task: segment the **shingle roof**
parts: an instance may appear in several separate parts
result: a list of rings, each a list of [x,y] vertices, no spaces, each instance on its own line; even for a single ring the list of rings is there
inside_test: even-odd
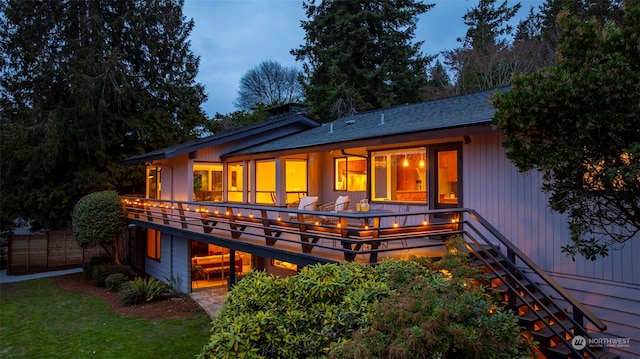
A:
[[[260,123],[227,130],[219,132],[213,135],[150,152],[140,155],[131,157],[121,161],[121,164],[128,164],[143,163],[149,161],[170,158],[187,153],[195,151],[199,149],[252,137],[267,132],[284,127],[291,129],[291,126],[297,124],[303,129],[319,126],[320,124],[305,114],[298,114],[284,118],[279,117]]]
[[[481,124],[491,122],[494,112],[489,99],[496,91],[507,91],[506,87],[498,90],[491,90],[415,104],[400,105],[388,108],[353,114],[308,130],[276,140],[271,141],[234,152],[233,154],[247,154],[317,146],[328,144],[418,132]]]

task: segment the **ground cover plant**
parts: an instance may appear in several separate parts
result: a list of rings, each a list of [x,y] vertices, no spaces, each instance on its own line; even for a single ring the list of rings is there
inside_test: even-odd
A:
[[[117,306],[117,293],[110,292],[105,288],[95,287],[92,281],[86,279],[81,273],[64,277],[64,282],[71,286],[76,286],[99,294],[100,298],[59,288],[60,278],[45,278],[16,283],[2,284],[0,290],[0,358],[84,358],[88,357],[105,358],[186,358],[195,356],[207,341],[210,319],[204,312],[180,314],[178,310],[171,312],[170,308],[176,309],[181,305],[194,303],[173,303],[168,301],[136,307],[123,307],[117,312],[106,303],[112,298]],[[157,319],[144,319],[124,316],[141,314],[154,305],[159,305],[162,310],[152,317]]]

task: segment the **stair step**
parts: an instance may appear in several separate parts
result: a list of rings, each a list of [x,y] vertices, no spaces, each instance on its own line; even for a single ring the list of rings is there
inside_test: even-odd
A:
[[[521,324],[529,326],[533,326],[536,322],[541,320],[536,314],[535,312],[530,312],[517,316]],[[552,310],[552,312],[557,318],[561,320],[565,317],[565,313],[558,310]],[[538,314],[543,318],[547,318],[550,316],[542,310],[537,310]]]
[[[544,339],[545,340],[549,340],[556,336],[555,334],[549,327],[545,326],[544,328],[531,332],[531,334],[540,340]],[[573,323],[568,320],[562,320],[561,323],[567,330],[573,329]],[[552,326],[556,331],[562,335],[567,331],[560,326],[556,324]]]
[[[549,299],[545,298],[544,294],[538,291],[536,291],[531,294],[533,295],[526,294],[523,296],[516,296],[515,300],[514,307],[519,307],[526,306],[526,303],[532,304],[535,303],[541,303],[545,305],[549,304]],[[504,306],[509,304],[507,301],[503,301]]]
[[[578,358],[572,351],[570,348],[563,344],[548,348],[544,351],[547,352],[547,357],[554,358]],[[595,355],[595,358],[600,359],[618,359],[619,355],[607,351],[599,348],[595,348],[591,350]],[[587,357],[591,358],[591,356],[583,356]]]

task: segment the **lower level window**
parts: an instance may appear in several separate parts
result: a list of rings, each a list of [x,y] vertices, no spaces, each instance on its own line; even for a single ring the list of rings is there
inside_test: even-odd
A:
[[[150,259],[160,260],[161,248],[161,233],[155,230],[151,229],[147,229],[147,257],[152,258]]]

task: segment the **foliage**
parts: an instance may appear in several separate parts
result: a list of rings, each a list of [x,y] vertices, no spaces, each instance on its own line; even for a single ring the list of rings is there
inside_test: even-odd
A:
[[[583,22],[565,14],[560,17],[561,39],[557,55],[557,64],[530,75],[516,77],[509,92],[496,95],[493,100],[496,110],[493,123],[504,131],[508,158],[522,171],[539,170],[544,176],[543,190],[550,195],[549,204],[553,210],[567,215],[572,243],[563,247],[563,251],[573,258],[579,254],[590,260],[607,255],[610,247],[624,243],[640,232],[640,106],[640,49],[640,5],[628,5],[622,24],[606,23],[593,19]]]
[[[375,268],[387,281],[394,290],[389,296],[383,297],[374,306],[369,322],[357,331],[349,340],[333,345],[332,358],[447,358],[451,357],[472,358],[525,358],[531,356],[533,348],[521,334],[517,316],[496,306],[496,299],[480,285],[470,285],[478,282],[484,277],[479,269],[468,265],[467,254],[454,248],[439,261],[431,261],[427,258],[410,261],[385,261]],[[459,238],[456,243],[461,244]]]
[[[0,321],[2,328],[0,332],[1,353],[4,359],[37,358],[58,359],[81,358],[156,358],[161,357],[166,359],[185,358],[193,358],[207,341],[211,320],[206,314],[186,319],[144,319],[124,317],[115,312],[101,299],[88,295],[59,288],[54,278],[44,278],[0,285],[1,299],[0,304]]]
[[[208,122],[207,127],[208,131],[217,134],[224,131],[234,130],[240,127],[253,125],[264,122],[268,119],[268,115],[266,111],[266,106],[259,104],[255,106],[252,112],[242,111],[236,111],[225,115],[218,113]]]
[[[310,115],[323,123],[351,112],[386,107],[397,104],[419,102],[427,80],[426,67],[433,57],[423,56],[420,50],[422,42],[412,43],[418,15],[424,13],[434,6],[413,0],[394,0],[382,2],[342,1],[321,1],[307,0],[302,3],[308,20],[302,22],[306,43],[291,51],[298,61],[303,61],[304,87]],[[340,111],[329,111],[332,107]],[[337,106],[344,103],[348,106]]]
[[[199,358],[316,358],[325,356],[330,343],[343,340],[354,330],[364,324],[371,313],[372,305],[379,297],[390,293],[389,287],[378,279],[373,268],[355,263],[336,265],[317,265],[306,267],[295,277],[280,278],[260,272],[249,272],[234,288],[229,294],[224,306],[213,321],[211,340],[200,354]]]
[[[124,274],[128,277],[132,277],[134,274],[130,267],[116,264],[114,263],[105,264],[97,265],[93,268],[92,278],[96,287],[106,287],[106,278],[113,274],[120,273]]]
[[[162,282],[152,277],[142,278],[144,277],[137,277],[132,281],[130,281],[131,288],[141,293],[141,299],[148,302],[152,300],[159,294],[162,292],[165,286]]]
[[[115,274],[111,274],[105,278],[105,286],[107,290],[114,291],[118,291],[123,283],[127,282],[129,279],[128,275],[127,275],[123,273],[113,273]]]
[[[304,99],[304,91],[302,85],[299,81],[301,74],[299,70],[293,67],[285,67],[276,62],[270,60],[261,62],[257,67],[248,70],[241,78],[237,98],[234,104],[238,108],[242,110],[249,111],[253,110],[257,104],[262,104],[268,107],[290,103],[301,103]]]
[[[454,250],[440,261],[435,262],[428,259],[418,259],[403,261],[392,260],[383,262],[374,267],[356,263],[317,265],[306,267],[295,277],[280,278],[260,272],[250,272],[229,294],[224,306],[213,322],[210,341],[198,358],[298,358],[355,357],[376,348],[377,352],[369,357],[389,357],[388,353],[398,353],[397,357],[434,357],[438,352],[451,354],[452,350],[477,357],[521,357],[527,354],[528,344],[521,339],[517,320],[512,313],[497,309],[490,293],[485,293],[481,287],[470,286],[484,277],[478,268],[471,267],[465,254]],[[394,339],[404,340],[403,344],[394,344]],[[456,246],[463,245],[458,239]]]
[[[481,0],[476,7],[470,9],[463,17],[465,24],[469,26],[464,39],[457,39],[464,45],[460,48],[445,52],[446,63],[455,74],[455,93],[468,93],[492,89],[509,85],[513,73],[530,73],[540,68],[545,63],[540,57],[542,43],[537,39],[519,33],[515,35],[518,41],[510,42],[509,37],[514,33],[510,21],[517,13],[521,6],[519,3],[509,7],[506,0],[496,7],[496,0]],[[520,32],[525,30],[525,25],[521,23],[518,28]]]
[[[112,244],[115,236],[119,234],[125,229],[127,224],[123,207],[117,193],[113,191],[103,191],[90,194],[81,198],[75,206],[72,213],[72,226],[74,235],[79,245],[84,248],[90,247],[101,246],[107,249],[107,245]]]
[[[19,0],[0,1],[0,72],[0,161],[1,173],[0,204],[3,209],[2,226],[17,215],[38,220],[47,228],[66,227],[74,204],[84,195],[100,190],[117,189],[122,193],[144,193],[144,172],[138,167],[124,167],[118,162],[126,158],[193,139],[199,135],[206,120],[199,107],[206,98],[203,87],[195,82],[199,60],[189,49],[188,37],[193,27],[193,21],[186,21],[182,13],[183,0],[149,1],[136,0],[123,2],[76,0],[26,2]]]
[[[131,285],[131,281],[127,281],[121,285],[118,291],[119,300],[121,305],[125,306],[129,306],[137,304],[143,300],[143,293],[139,290]]]
[[[85,278],[89,280],[92,279],[94,267],[98,265],[105,264],[114,263],[113,258],[109,257],[101,256],[97,257],[92,257],[89,262],[83,264],[82,269],[83,267],[83,271]]]

